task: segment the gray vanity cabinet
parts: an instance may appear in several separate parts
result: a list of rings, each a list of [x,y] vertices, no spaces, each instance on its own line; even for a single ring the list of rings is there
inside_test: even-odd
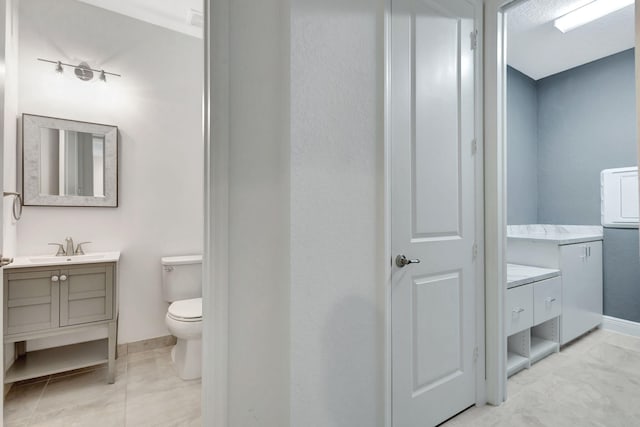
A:
[[[5,313],[5,335],[19,334],[113,319],[114,279],[114,266],[109,264],[70,266],[64,269],[52,270],[18,271],[5,274],[5,300],[7,305]]]
[[[64,281],[60,280],[60,326],[69,326],[113,319],[113,278],[114,270],[112,265],[95,265],[82,266],[61,270],[61,277],[67,277]]]
[[[15,361],[5,373],[5,383],[9,383],[70,370],[108,363],[108,383],[115,382],[115,356],[118,312],[117,299],[117,262],[104,262],[31,267],[13,266],[4,271],[4,344],[15,344]],[[26,341],[73,333],[96,331],[106,329],[107,337],[83,342],[38,350],[28,351]]]
[[[56,328],[59,326],[59,286],[53,279],[59,276],[59,270],[12,271],[8,270],[4,275],[4,299],[5,303],[4,324],[4,335],[19,334]]]

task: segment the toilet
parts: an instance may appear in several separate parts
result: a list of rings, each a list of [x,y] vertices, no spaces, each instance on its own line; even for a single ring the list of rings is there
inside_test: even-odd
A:
[[[166,324],[171,334],[177,337],[177,343],[172,350],[171,354],[174,365],[180,377],[185,380],[201,378],[201,369],[202,359],[201,355],[202,323],[202,255],[193,255],[191,256],[177,256],[161,258],[162,270],[162,289],[164,299],[170,303],[165,319]]]

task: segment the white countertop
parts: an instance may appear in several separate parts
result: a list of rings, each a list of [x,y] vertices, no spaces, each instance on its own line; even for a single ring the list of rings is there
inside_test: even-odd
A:
[[[100,263],[115,262],[119,261],[120,255],[118,250],[113,252],[103,252],[89,253],[84,255],[62,256],[41,255],[23,256],[15,257],[13,262],[3,268],[10,269],[30,267],[34,267],[70,265],[87,264]]]
[[[561,274],[560,270],[544,268],[515,264],[507,264],[507,289],[535,282],[559,276]]]
[[[546,242],[561,245],[580,243],[592,241],[603,240],[603,226],[565,225],[557,225],[531,224],[529,225],[511,225],[507,227],[507,235],[508,239]]]

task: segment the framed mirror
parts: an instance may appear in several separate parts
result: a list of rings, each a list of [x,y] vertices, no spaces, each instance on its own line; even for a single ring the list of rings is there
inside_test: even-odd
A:
[[[23,197],[25,206],[70,206],[93,207],[118,207],[118,127],[28,114],[23,114]]]

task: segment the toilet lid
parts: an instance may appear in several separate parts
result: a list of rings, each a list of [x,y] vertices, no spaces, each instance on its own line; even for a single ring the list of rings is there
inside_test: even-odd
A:
[[[196,319],[202,317],[202,298],[197,298],[193,299],[183,300],[173,302],[169,307],[168,313],[171,317],[181,319]]]

